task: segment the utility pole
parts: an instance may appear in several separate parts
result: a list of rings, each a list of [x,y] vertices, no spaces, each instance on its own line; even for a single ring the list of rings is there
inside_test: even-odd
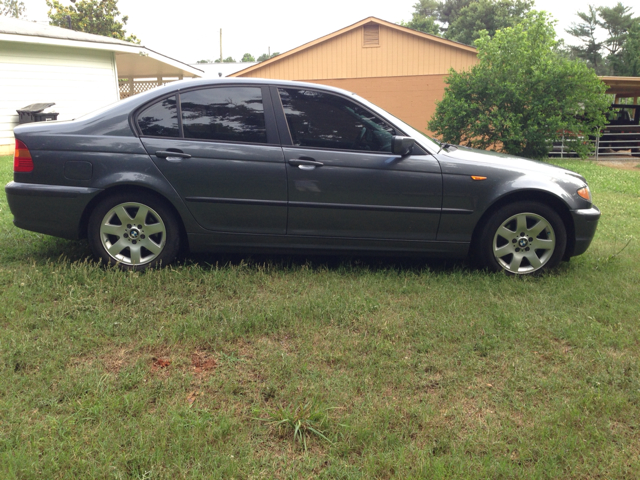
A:
[[[220,63],[224,62],[223,61],[222,44],[222,28],[220,28]]]

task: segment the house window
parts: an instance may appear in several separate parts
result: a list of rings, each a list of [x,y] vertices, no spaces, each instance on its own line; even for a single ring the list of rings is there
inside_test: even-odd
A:
[[[379,25],[375,24],[369,24],[363,26],[364,37],[363,46],[368,47],[379,46]]]

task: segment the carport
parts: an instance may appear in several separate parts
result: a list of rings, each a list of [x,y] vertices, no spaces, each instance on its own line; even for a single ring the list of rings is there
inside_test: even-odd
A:
[[[600,79],[609,87],[607,93],[615,95],[615,103],[620,103],[620,99],[625,98],[633,98],[633,104],[638,104],[638,99],[640,96],[640,77],[627,77],[605,76],[601,76]]]
[[[114,50],[117,70],[120,100],[142,92],[184,78],[194,78],[202,76],[203,71],[195,67],[183,63],[142,46],[130,44],[119,50]]]
[[[601,137],[589,139],[595,146],[595,160],[612,159],[633,159],[640,156],[640,107],[634,107],[638,102],[640,95],[640,77],[601,76],[600,79],[608,86],[607,93],[615,96],[613,103],[621,106],[612,105],[611,109],[619,116],[611,119],[609,124],[603,129]],[[563,136],[561,140],[554,142],[554,149],[550,155],[562,157],[567,156],[575,156],[575,152],[566,149]],[[631,99],[631,102],[621,101]]]
[[[635,107],[631,105],[638,105],[638,99],[640,95],[640,77],[599,77],[609,86],[607,93],[615,95],[614,103],[621,106],[612,106],[613,112],[617,112],[602,132],[602,136],[595,141],[596,151],[596,159],[617,157],[624,158],[640,157],[640,107]],[[628,99],[633,102],[623,101]]]

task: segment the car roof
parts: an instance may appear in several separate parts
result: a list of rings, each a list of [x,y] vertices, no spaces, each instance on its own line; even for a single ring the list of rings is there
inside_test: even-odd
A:
[[[320,84],[304,82],[282,80],[255,78],[230,78],[208,79],[187,79],[172,82],[166,85],[142,92],[119,101],[105,108],[112,111],[123,111],[127,109],[134,109],[151,101],[182,91],[194,88],[239,85],[272,86],[313,89],[336,93],[347,96],[359,98],[357,94],[343,89]]]
[[[349,95],[355,95],[354,93],[340,88],[320,84],[305,82],[283,80],[256,78],[228,78],[208,79],[189,79],[173,82],[165,86],[151,90],[156,93],[168,93],[172,91],[179,91],[196,87],[235,85],[278,86],[300,88],[310,88],[337,93]]]

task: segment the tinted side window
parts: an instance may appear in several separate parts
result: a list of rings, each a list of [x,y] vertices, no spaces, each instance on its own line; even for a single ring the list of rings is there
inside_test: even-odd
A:
[[[162,100],[152,105],[144,110],[139,114],[137,122],[143,135],[151,136],[172,137],[179,137],[179,132],[178,117],[177,112],[176,97],[172,96]]]
[[[192,91],[181,94],[182,123],[185,138],[198,139],[232,141],[252,143],[267,143],[264,112],[261,89],[254,87],[222,87]]]
[[[279,89],[281,99],[294,145],[307,147],[390,152],[392,136],[396,134],[393,128],[367,110],[348,100],[335,95],[309,90],[287,89]]]

